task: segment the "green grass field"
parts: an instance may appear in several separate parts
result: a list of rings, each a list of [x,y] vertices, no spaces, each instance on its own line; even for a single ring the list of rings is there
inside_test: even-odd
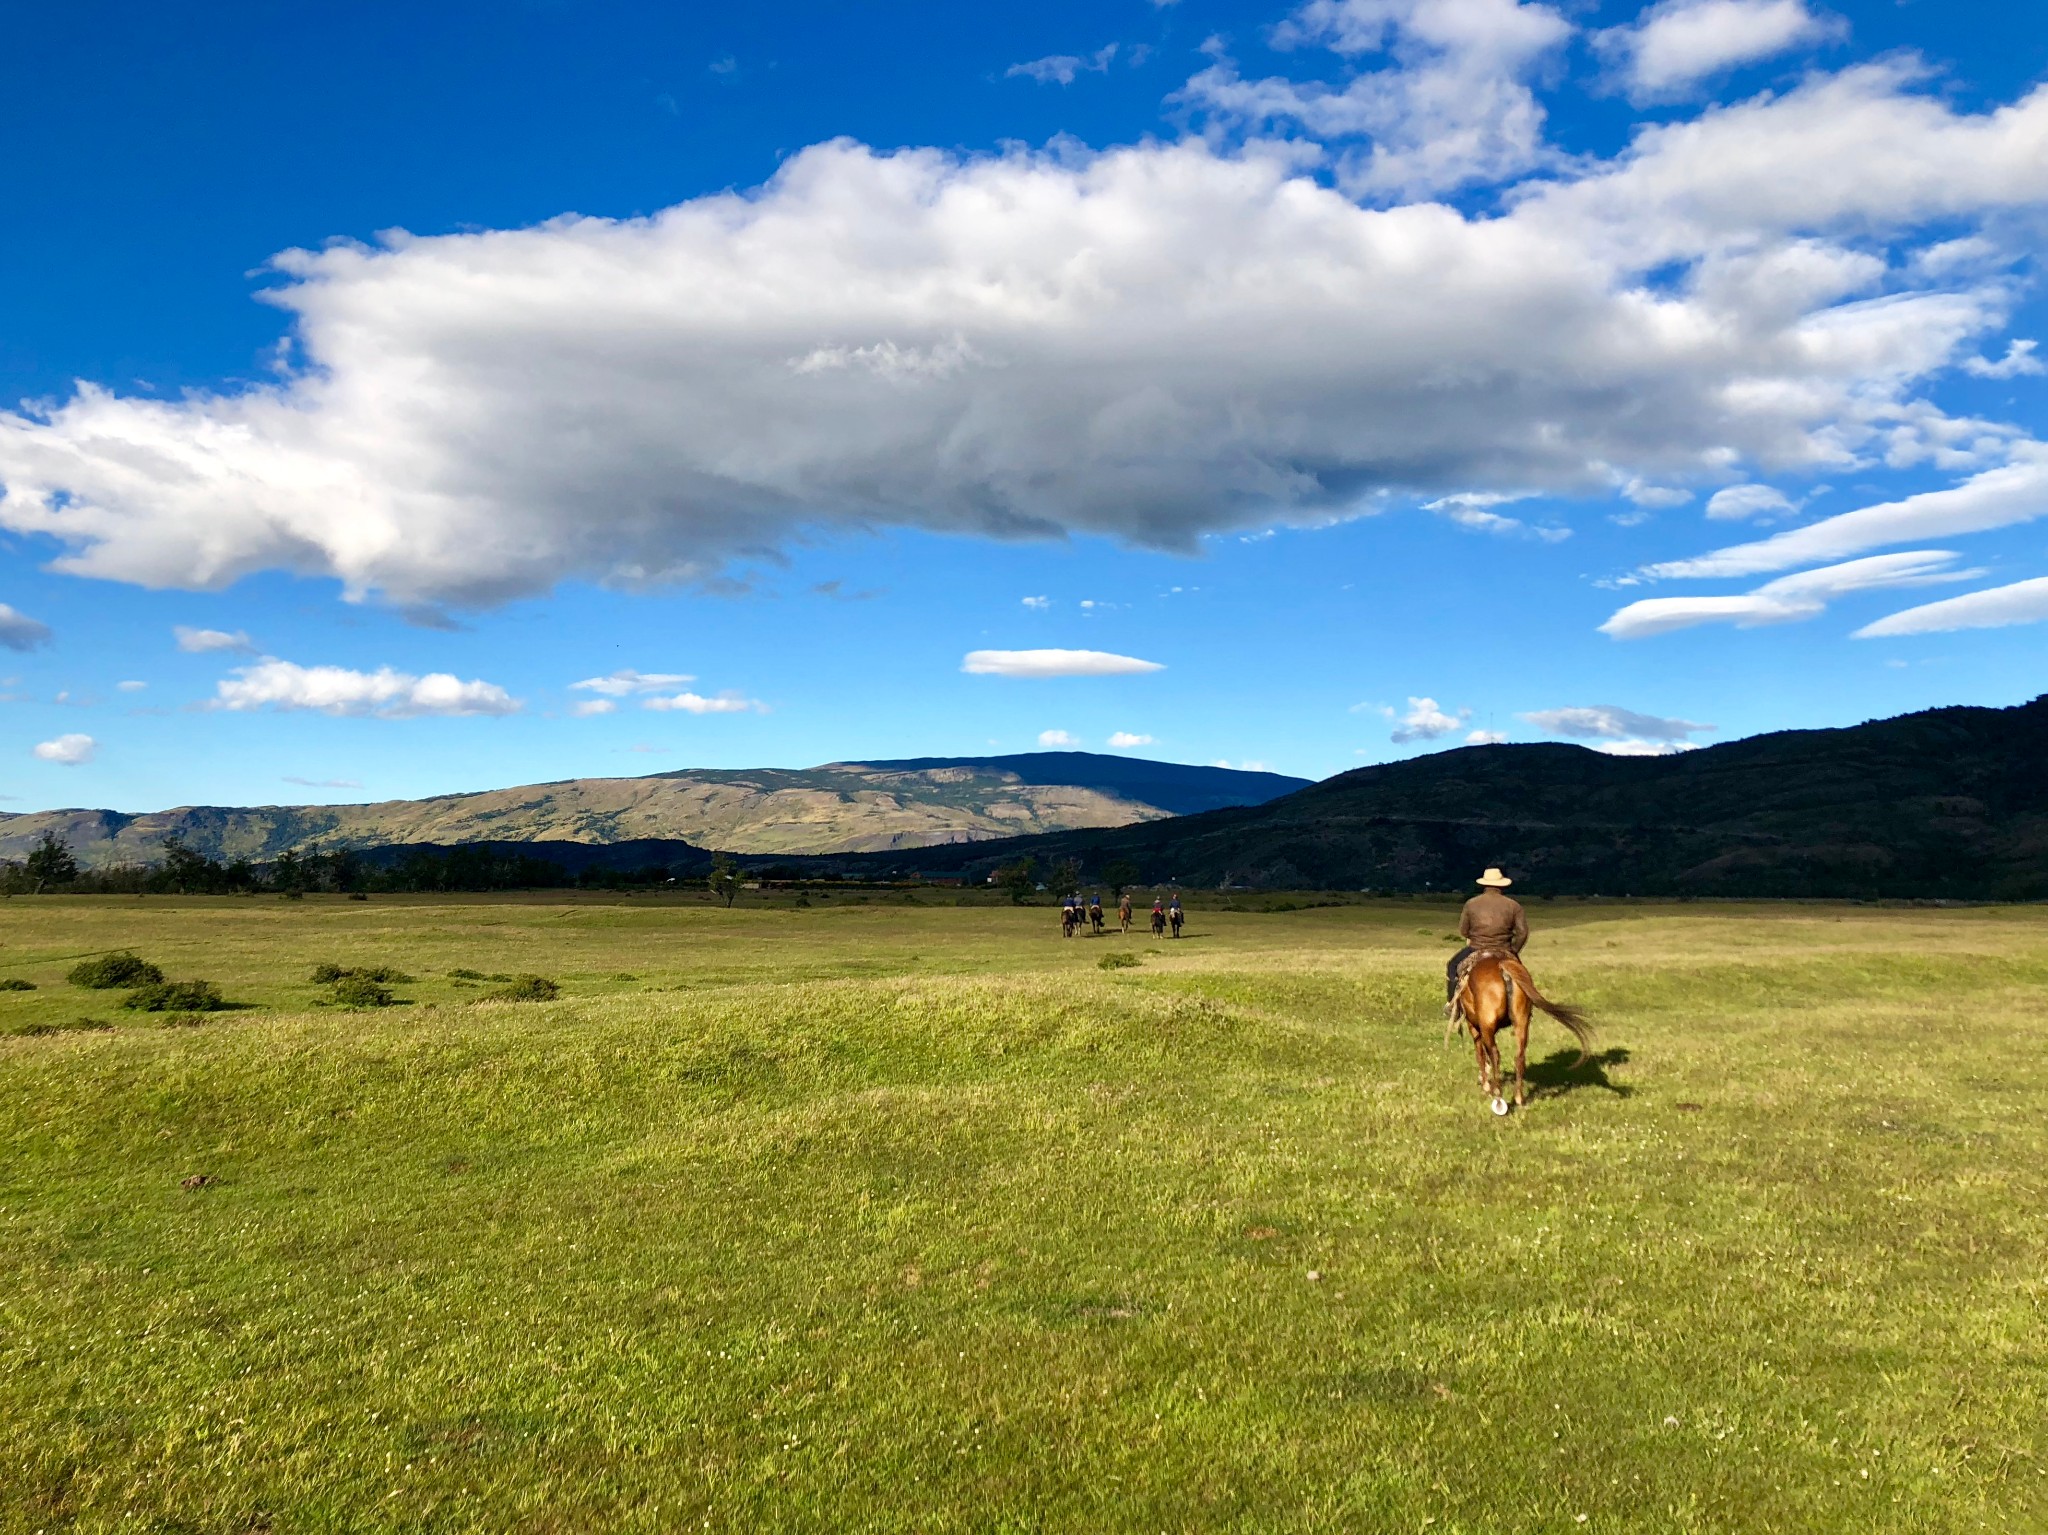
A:
[[[2048,911],[1537,904],[1530,961],[1547,992],[1596,1016],[1602,1054],[1574,1077],[1564,1031],[1538,1020],[1530,1106],[1503,1121],[1487,1113],[1467,1050],[1442,1043],[1439,978],[1450,908],[1386,902],[1269,914],[1193,911],[1187,940],[1059,940],[1053,911],[833,898],[804,909],[670,899],[16,899],[0,905],[0,975],[37,985],[0,1000],[0,1531],[2041,1531],[2048,1523]],[[253,1007],[166,1022],[62,981],[74,961],[121,946]],[[319,961],[406,969],[405,1007],[345,1012],[306,978]],[[451,969],[553,976],[560,1001],[480,1004]]]

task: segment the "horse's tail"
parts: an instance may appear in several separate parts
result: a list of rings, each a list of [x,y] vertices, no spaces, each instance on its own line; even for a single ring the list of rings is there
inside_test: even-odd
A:
[[[1579,1047],[1579,1060],[1574,1065],[1583,1065],[1594,1042],[1594,1032],[1590,1021],[1576,1009],[1551,1002],[1541,994],[1525,966],[1516,958],[1503,956],[1500,961],[1502,970],[1515,984],[1526,992],[1533,1006],[1550,1016],[1572,1032]]]

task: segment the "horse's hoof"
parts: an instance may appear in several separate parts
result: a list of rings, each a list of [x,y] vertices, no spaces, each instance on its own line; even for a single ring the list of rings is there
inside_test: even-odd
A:
[[[1494,1097],[1491,1102],[1491,1108],[1494,1116],[1506,1116],[1509,1111],[1509,1105],[1505,1097]]]

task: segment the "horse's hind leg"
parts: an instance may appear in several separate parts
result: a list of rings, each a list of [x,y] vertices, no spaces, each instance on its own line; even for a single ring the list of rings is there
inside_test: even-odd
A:
[[[1530,1032],[1531,1008],[1527,998],[1517,987],[1513,1007],[1513,1019],[1516,1042],[1516,1088],[1514,1102],[1518,1108],[1526,1103],[1525,1079],[1526,1071],[1526,1057]]]

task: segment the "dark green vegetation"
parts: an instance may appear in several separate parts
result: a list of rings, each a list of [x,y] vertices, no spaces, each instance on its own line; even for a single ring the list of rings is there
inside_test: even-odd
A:
[[[1568,745],[1485,746],[1348,772],[1266,805],[1104,831],[1064,833],[981,847],[926,850],[922,863],[931,870],[981,871],[1029,853],[1042,864],[1075,858],[1097,878],[1115,861],[1136,864],[1144,879],[1192,885],[1404,891],[1464,889],[1478,870],[1497,863],[1530,888],[1553,894],[2048,900],[2048,699],[2009,709],[1948,708],[1843,729],[1770,734],[1663,758],[1611,757]],[[880,866],[875,860],[840,860],[848,871]]]
[[[148,1012],[206,1012],[219,1011],[228,1005],[217,986],[206,980],[192,979],[172,982],[159,982],[136,987],[121,1003],[122,1008]]]
[[[81,863],[90,871],[153,866],[164,872],[159,889],[196,894],[252,888],[259,866],[280,889],[291,884],[295,869],[279,880],[272,865],[345,850],[474,844],[604,846],[659,843],[666,851],[641,862],[694,862],[701,847],[764,855],[902,848],[1086,826],[1110,826],[1223,805],[1258,803],[1307,783],[1279,775],[1068,752],[867,764],[831,764],[807,770],[692,770],[621,779],[580,779],[421,800],[347,806],[187,807],[137,816],[102,810],[71,810],[0,816],[0,860],[18,860],[0,884],[23,893],[68,883]],[[496,888],[509,882],[472,869],[453,881],[412,880],[400,889]],[[177,867],[180,856],[210,860],[224,872],[212,877],[196,866]],[[559,874],[525,884],[562,883]]]
[[[1187,940],[1061,939],[1049,909],[748,897],[730,912],[700,888],[685,899],[16,901],[0,905],[0,972],[42,982],[0,1010],[0,1531],[477,1531],[2039,1531],[2048,1517],[2048,1054],[2033,1023],[2048,976],[2048,912],[1539,904],[1530,958],[1546,990],[1601,1022],[1596,1062],[1574,1077],[1563,1032],[1538,1024],[1528,1110],[1493,1120],[1436,1010],[1451,907],[1408,901],[1220,913],[1194,901]],[[152,1016],[79,1021],[64,969],[119,941],[257,1005],[172,1030]],[[416,1006],[344,1013],[307,977],[320,956],[342,969],[404,968]],[[477,977],[543,966],[561,982],[555,1002],[475,1005]]]
[[[70,984],[91,989],[113,989],[138,987],[160,983],[164,980],[164,972],[159,967],[127,951],[117,951],[94,956],[71,967],[64,977]]]

